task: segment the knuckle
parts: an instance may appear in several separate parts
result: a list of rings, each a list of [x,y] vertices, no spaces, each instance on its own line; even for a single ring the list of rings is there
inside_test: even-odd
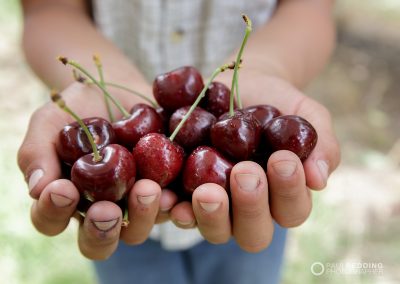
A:
[[[238,241],[238,245],[245,251],[249,253],[256,253],[260,252],[269,247],[270,244],[272,240],[272,234],[269,235],[263,238],[252,240],[244,240]]]
[[[121,239],[128,245],[138,245],[142,244],[147,240],[147,236],[143,236],[127,235],[123,235],[123,237]]]
[[[255,206],[238,206],[236,209],[237,214],[246,219],[257,219],[264,215],[265,211],[265,210],[259,207]]]
[[[303,224],[308,218],[310,214],[311,210],[311,208],[309,208],[309,209],[300,214],[282,215],[278,215],[274,218],[277,223],[283,227],[288,228],[292,228],[297,227]]]
[[[295,184],[296,186],[295,182],[291,182],[294,184],[290,184],[284,187],[282,186],[277,188],[275,187],[271,187],[271,193],[272,195],[284,200],[285,201],[295,201],[298,199],[301,192],[300,188],[296,187]]]

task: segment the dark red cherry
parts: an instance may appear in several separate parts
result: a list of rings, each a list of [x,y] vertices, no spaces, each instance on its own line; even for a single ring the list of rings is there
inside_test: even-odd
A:
[[[181,107],[189,105],[192,105],[202,90],[204,86],[201,74],[194,67],[184,66],[156,77],[153,83],[153,93],[156,100],[161,107],[170,112],[172,112]]]
[[[123,145],[129,149],[133,149],[133,148],[139,140],[140,138],[149,133],[162,133],[164,128],[162,119],[155,109],[149,105],[140,103],[133,106],[130,112],[131,114],[129,117],[115,122],[113,123],[113,127],[119,143]]]
[[[91,201],[99,201],[104,200],[116,202],[122,199],[132,187],[135,181],[136,173],[136,167],[134,159],[131,153],[124,147],[117,144],[111,144],[101,149],[100,154],[102,157],[101,161],[95,162],[92,154],[88,154],[78,159],[72,167],[71,175],[71,179],[79,191],[82,196]]]
[[[213,81],[209,86],[203,99],[201,103],[205,110],[206,110],[218,117],[225,113],[229,111],[230,101],[230,90],[225,84],[218,82]],[[236,110],[236,102],[234,102],[234,107]]]
[[[185,193],[192,194],[195,189],[202,184],[207,183],[214,183],[218,184],[229,191],[229,177],[234,164],[225,158],[213,148],[205,146],[200,146],[191,153],[185,163],[183,174],[183,185]]]
[[[176,142],[183,147],[190,150],[196,148],[197,146],[209,144],[210,138],[209,138],[211,126],[216,122],[215,116],[210,113],[199,107],[196,107],[190,115],[179,131],[175,138]],[[169,129],[170,133],[172,133],[188,112],[191,106],[187,106],[178,109],[173,113],[170,119],[169,124]]]
[[[273,119],[264,127],[263,131],[268,147],[271,151],[288,150],[297,154],[301,161],[305,161],[316,145],[318,137],[317,133],[313,126],[306,120],[296,115],[285,115]]]
[[[150,179],[158,183],[161,187],[165,187],[175,179],[180,173],[184,160],[184,151],[179,145],[169,140],[165,135],[156,133],[151,133],[142,137],[135,146],[133,153],[137,166],[138,173],[141,178]]]
[[[76,121],[67,125],[59,132],[59,143],[56,144],[56,148],[59,158],[68,165],[73,165],[76,160],[83,156],[92,152],[92,148],[86,134]],[[110,123],[104,119],[96,117],[82,119],[83,122],[88,128],[93,137],[98,149],[101,149],[108,145],[116,142],[116,139],[114,131]]]
[[[281,115],[280,111],[276,108],[270,105],[254,105],[256,106],[251,106],[243,109],[244,112],[248,112],[252,114],[259,122],[262,128],[272,119]]]
[[[210,131],[212,144],[219,152],[235,160],[248,160],[254,155],[260,142],[261,130],[259,122],[255,119],[251,113],[247,113],[237,109],[232,117],[227,114],[222,115],[217,123],[212,126]]]
[[[169,125],[169,121],[171,116],[171,113],[167,112],[166,110],[161,107],[157,107],[156,110],[156,111],[161,118],[161,119],[163,123],[164,131],[162,133],[168,134]]]

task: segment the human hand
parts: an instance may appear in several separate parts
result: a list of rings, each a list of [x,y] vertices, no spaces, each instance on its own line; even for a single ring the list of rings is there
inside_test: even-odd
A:
[[[269,104],[275,106],[284,114],[296,114],[308,120],[315,128],[319,136],[317,144],[312,153],[303,164],[295,154],[289,151],[277,151],[265,162],[267,173],[257,163],[246,161],[236,164],[232,171],[230,179],[230,185],[231,205],[224,189],[215,184],[205,184],[198,187],[193,194],[192,207],[187,204],[177,204],[171,212],[171,217],[179,227],[193,227],[196,223],[204,238],[212,243],[224,243],[233,235],[239,245],[245,250],[251,252],[257,252],[267,247],[272,239],[273,231],[272,219],[284,227],[294,227],[304,223],[311,211],[311,189],[319,190],[325,188],[329,174],[338,166],[340,158],[339,146],[335,137],[329,112],[326,108],[303,94],[285,81],[281,79],[264,75],[257,72],[240,73],[240,88],[243,98],[244,106],[260,104]],[[183,226],[176,220],[184,220],[187,225]],[[229,206],[232,211],[231,219],[229,213]],[[230,84],[227,79],[225,83]]]
[[[39,232],[51,236],[59,234],[67,227],[73,215],[80,221],[78,243],[82,254],[91,259],[104,259],[111,255],[116,248],[120,238],[130,244],[137,244],[146,240],[154,223],[166,220],[167,213],[163,212],[173,206],[177,199],[176,195],[170,191],[161,189],[155,182],[148,180],[141,180],[135,183],[128,197],[129,227],[121,227],[123,212],[115,203],[104,201],[94,203],[88,210],[84,219],[75,211],[80,197],[78,191],[71,181],[62,178],[60,163],[55,148],[60,130],[73,120],[51,103],[48,103],[36,111],[32,116],[26,136],[18,154],[18,163],[28,182],[31,197],[35,199],[31,208],[31,216],[32,222]],[[106,118],[107,112],[102,95],[95,87],[91,87],[78,83],[74,83],[61,94],[68,105],[82,117],[98,116]],[[137,99],[128,94],[117,94],[118,98],[125,107],[129,109]],[[144,86],[140,89],[144,93],[149,92],[149,86]]]

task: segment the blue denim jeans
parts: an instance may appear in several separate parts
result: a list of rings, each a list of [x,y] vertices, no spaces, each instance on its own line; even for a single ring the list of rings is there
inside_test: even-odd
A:
[[[123,284],[127,283],[140,284],[264,284],[275,284],[279,283],[286,236],[286,230],[276,225],[272,243],[267,249],[259,253],[247,253],[240,249],[233,239],[224,245],[213,245],[204,241],[188,250],[178,251],[166,251],[161,247],[159,242],[148,240],[143,244],[138,246],[127,246],[121,241],[116,251],[108,260],[94,262],[100,284]]]

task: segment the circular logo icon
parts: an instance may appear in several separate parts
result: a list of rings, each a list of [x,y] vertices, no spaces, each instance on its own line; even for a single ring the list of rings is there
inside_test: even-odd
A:
[[[325,267],[323,263],[319,262],[315,262],[311,265],[310,269],[312,274],[316,276],[319,276],[323,274],[325,270]]]

